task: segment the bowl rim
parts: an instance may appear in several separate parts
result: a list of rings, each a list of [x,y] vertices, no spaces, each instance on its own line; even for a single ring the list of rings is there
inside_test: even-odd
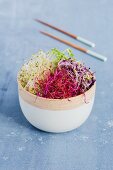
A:
[[[76,96],[74,97],[67,98],[61,99],[54,99],[46,98],[38,96],[37,96],[33,94],[28,91],[23,87],[22,86],[19,80],[17,79],[18,84],[18,88],[19,100],[20,98],[20,97],[26,102],[31,105],[37,107],[41,109],[50,110],[67,110],[74,109],[84,104],[86,104],[90,103],[95,96],[96,84],[96,82],[93,83],[95,84],[91,86],[91,88],[84,93]]]
[[[96,88],[96,80],[94,83],[90,88],[91,89],[89,89],[84,93],[80,94],[76,96],[66,98],[60,99],[44,98],[46,97],[37,96],[31,93],[24,88],[21,84],[17,76],[17,81],[19,89],[19,90],[23,90],[24,92],[32,97],[38,98],[48,101],[46,100],[51,101],[59,101],[64,100],[73,99],[78,97],[82,97],[85,93],[86,94],[90,92],[92,88]]]

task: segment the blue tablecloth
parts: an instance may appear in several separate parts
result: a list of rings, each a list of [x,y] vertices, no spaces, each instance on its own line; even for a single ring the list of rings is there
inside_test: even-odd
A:
[[[69,0],[28,0],[24,1],[20,0],[0,0],[0,170],[78,170],[113,170],[113,1],[111,0]],[[96,97],[94,106],[91,115],[85,123],[79,128],[70,132],[62,134],[53,134],[40,131],[30,125],[23,115],[20,108],[18,98],[16,76],[19,69],[26,59],[27,59],[34,53],[41,49],[48,50],[51,48],[56,47],[62,50],[66,49],[67,46],[45,36],[40,34],[37,30],[43,30],[68,40],[84,47],[86,46],[67,36],[37,23],[32,19],[39,18],[49,22],[57,26],[88,39],[96,43],[95,51],[99,52],[107,57],[108,61],[104,63],[74,49],[74,53],[77,59],[85,62],[86,65],[91,67],[96,73],[97,83]]]

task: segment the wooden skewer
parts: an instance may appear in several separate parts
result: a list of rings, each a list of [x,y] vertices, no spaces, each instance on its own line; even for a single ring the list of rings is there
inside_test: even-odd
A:
[[[35,19],[35,21],[40,23],[49,27],[51,27],[51,28],[63,33],[64,34],[65,34],[75,39],[76,39],[81,42],[89,46],[94,47],[95,47],[95,44],[81,37],[76,35],[63,30],[57,27],[45,22],[38,19]]]
[[[78,50],[88,54],[100,60],[105,61],[108,59],[106,57],[102,55],[87,49],[81,47],[72,43],[67,41],[55,36],[50,34],[46,32],[40,31],[40,33],[41,33],[52,38],[57,40],[61,42],[74,48]]]

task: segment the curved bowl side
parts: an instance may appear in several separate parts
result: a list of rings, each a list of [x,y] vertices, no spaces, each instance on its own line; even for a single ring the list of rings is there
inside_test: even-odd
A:
[[[57,133],[69,131],[77,128],[85,122],[85,121],[88,117],[90,115],[94,100],[94,95],[93,97],[88,104],[85,103],[81,105],[76,108],[68,110],[47,110],[39,108],[28,103],[19,95],[19,99],[21,108],[23,113],[28,121],[34,126],[44,131]]]

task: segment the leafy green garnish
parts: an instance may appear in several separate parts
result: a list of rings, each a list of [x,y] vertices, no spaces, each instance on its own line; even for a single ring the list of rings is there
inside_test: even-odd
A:
[[[66,49],[66,52],[68,53],[68,57],[69,56],[72,58],[74,58],[74,55],[71,49]]]
[[[75,54],[73,54],[71,49],[67,49],[64,51],[63,52],[58,50],[59,49],[53,48],[50,53],[52,55],[54,55],[54,57],[52,61],[52,62],[56,67],[60,61],[63,60],[69,60],[67,59],[72,58],[74,60],[75,60],[74,55]]]

